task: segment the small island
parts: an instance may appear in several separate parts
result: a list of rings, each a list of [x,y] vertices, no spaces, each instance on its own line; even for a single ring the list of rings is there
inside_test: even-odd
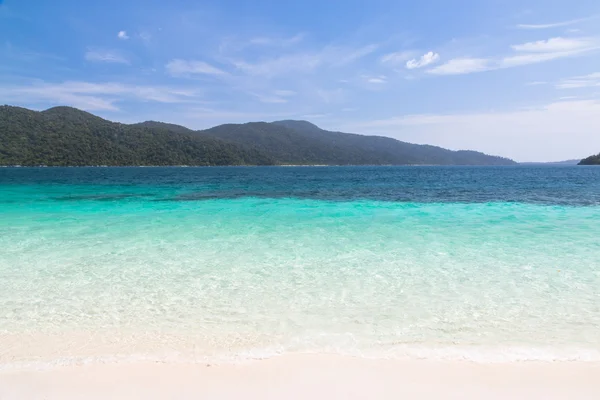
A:
[[[593,155],[586,158],[580,161],[578,165],[600,165],[600,152],[599,154]]]

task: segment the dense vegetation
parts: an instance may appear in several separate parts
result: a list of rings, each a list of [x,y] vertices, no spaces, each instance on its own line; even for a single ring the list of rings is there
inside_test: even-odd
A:
[[[599,154],[590,156],[580,161],[579,165],[600,165],[600,152]]]
[[[441,165],[507,165],[515,163],[511,160],[472,151],[452,151],[433,146],[412,144],[385,137],[360,135],[326,131],[306,121],[257,122],[244,124],[228,124],[201,131],[194,131],[181,126],[152,121],[129,125],[111,122],[71,107],[57,107],[41,112],[3,105],[0,109],[0,165],[38,165],[61,166],[96,165],[270,165],[275,164],[376,165],[436,164]]]
[[[358,160],[357,164],[422,165],[511,165],[516,163],[509,159],[493,156],[489,156],[480,152],[472,151],[452,151],[436,146],[411,144],[387,137],[373,136],[326,131],[306,121],[288,121],[274,121],[275,125],[284,126],[301,134],[304,140],[310,140],[318,142],[324,148],[329,149],[327,153],[338,155],[351,154]]]
[[[119,165],[242,165],[249,164],[258,165],[275,163],[272,158],[251,148],[241,148],[234,144],[211,138],[181,133],[174,133],[159,126],[149,127],[137,125],[128,125],[110,122],[85,112],[70,107],[57,107],[41,112],[37,112],[21,108],[4,106],[0,108],[0,165],[38,165],[61,166],[104,165],[114,166]]]

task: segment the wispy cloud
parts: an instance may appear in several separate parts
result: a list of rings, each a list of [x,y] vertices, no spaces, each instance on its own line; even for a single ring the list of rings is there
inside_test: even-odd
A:
[[[534,86],[545,85],[549,82],[541,81],[534,81],[526,83],[527,86]]]
[[[387,77],[384,75],[380,75],[378,76],[363,76],[363,77],[367,83],[374,84],[383,84],[387,83]]]
[[[390,65],[395,66],[403,65],[407,61],[416,56],[415,51],[402,51],[400,52],[395,52],[386,54],[380,58],[381,63]]]
[[[130,61],[123,55],[116,51],[106,50],[91,50],[85,53],[85,58],[87,61],[98,62],[115,63],[126,64],[130,64]]]
[[[329,53],[329,57],[331,57],[331,61],[332,65],[337,66],[341,66],[353,63],[357,60],[362,58],[372,53],[378,49],[379,45],[375,44],[371,44],[356,49],[340,48],[335,48],[335,47],[326,49],[325,53]]]
[[[456,58],[434,68],[427,70],[428,73],[436,75],[452,75],[467,74],[476,72],[487,71],[490,67],[490,63],[488,59],[478,58]]]
[[[151,101],[163,103],[181,103],[193,101],[200,95],[197,91],[187,89],[161,86],[149,86],[131,85],[111,82],[101,83],[96,83],[76,81],[68,81],[60,83],[49,83],[41,81],[34,81],[27,85],[19,86],[9,85],[1,88],[4,96],[11,101],[19,102],[69,105],[88,110],[119,110],[115,103],[127,99],[135,99],[145,101]]]
[[[291,48],[300,43],[303,42],[306,37],[306,33],[301,32],[289,37],[274,35],[266,35],[251,37],[251,38],[235,36],[230,36],[220,39],[219,52],[222,54],[230,54],[246,50],[250,47],[252,51],[267,51],[276,49],[280,50]]]
[[[600,41],[596,38],[565,38],[559,37],[550,39],[510,46],[519,54],[503,58],[497,66],[497,68],[506,68],[531,64],[543,62],[561,58],[570,57],[595,50],[600,49]]]
[[[317,67],[323,63],[323,59],[317,54],[305,53],[285,55],[275,58],[265,59],[257,62],[237,61],[232,61],[233,65],[240,71],[252,75],[260,75],[270,77],[287,73],[304,72],[309,72],[314,71]]]
[[[122,30],[118,32],[117,37],[122,40],[128,40],[130,38],[127,33],[127,32]]]
[[[262,37],[257,37],[250,39],[248,43],[251,45],[268,46],[282,47],[286,47],[294,45],[301,42],[305,38],[306,34],[304,33],[299,33],[293,36],[285,38],[271,37],[264,36]]]
[[[207,63],[203,61],[185,60],[179,59],[175,59],[167,63],[165,67],[168,73],[173,76],[187,76],[200,74],[203,75],[225,75],[226,73],[222,70]]]
[[[515,45],[510,46],[512,49],[518,52],[543,53],[565,52],[567,51],[584,50],[598,47],[599,43],[598,39],[592,38],[571,38],[555,37],[547,40],[543,40]]]
[[[439,54],[430,51],[422,56],[418,59],[412,59],[406,62],[406,69],[414,69],[421,68],[434,63],[438,61],[440,57]]]
[[[600,87],[600,72],[569,78],[559,81],[555,86],[559,89],[574,89],[579,88]]]
[[[522,29],[547,29],[567,26],[590,20],[595,18],[598,16],[590,16],[592,17],[581,18],[558,22],[541,24],[520,24],[515,27]]]
[[[579,52],[549,52],[547,53],[532,53],[506,57],[504,58],[498,63],[490,69],[508,68],[527,65],[545,62],[561,58],[568,57],[579,54]]]
[[[452,75],[465,74],[527,65],[549,61],[557,59],[576,56],[596,50],[600,49],[600,40],[596,38],[585,37],[579,38],[567,38],[557,37],[550,39],[524,43],[510,46],[514,53],[503,57],[491,58],[459,58],[451,60],[446,63],[434,68],[428,70],[427,72],[431,74],[444,75]]]
[[[276,90],[271,93],[264,94],[256,93],[250,93],[254,96],[258,98],[260,102],[266,103],[279,104],[288,102],[290,97],[295,96],[296,92],[288,90]]]
[[[271,77],[293,73],[310,73],[321,67],[342,67],[351,64],[360,59],[374,52],[378,47],[378,45],[372,44],[356,48],[328,46],[319,51],[286,54],[272,58],[265,58],[255,62],[240,60],[231,60],[230,62],[241,72],[251,75],[258,75],[266,77]]]

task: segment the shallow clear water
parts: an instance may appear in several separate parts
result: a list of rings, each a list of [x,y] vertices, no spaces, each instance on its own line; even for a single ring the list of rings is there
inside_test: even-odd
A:
[[[572,167],[331,167],[327,168],[0,168],[0,363],[46,362],[137,357],[175,360],[242,359],[288,352],[330,352],[371,357],[413,357],[485,360],[600,360],[600,168]]]

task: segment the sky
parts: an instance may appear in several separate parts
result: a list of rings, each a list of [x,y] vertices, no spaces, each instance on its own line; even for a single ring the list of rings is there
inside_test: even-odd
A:
[[[224,123],[292,119],[306,119],[325,129],[391,137],[408,142],[432,144],[452,149],[471,149],[524,161],[553,161],[581,158],[600,151],[600,0],[413,0],[306,0],[302,1],[248,0],[195,1],[117,0],[92,1],[70,0],[0,0],[0,103],[41,110],[58,105],[74,106],[111,120],[128,123],[154,119],[200,129]]]

